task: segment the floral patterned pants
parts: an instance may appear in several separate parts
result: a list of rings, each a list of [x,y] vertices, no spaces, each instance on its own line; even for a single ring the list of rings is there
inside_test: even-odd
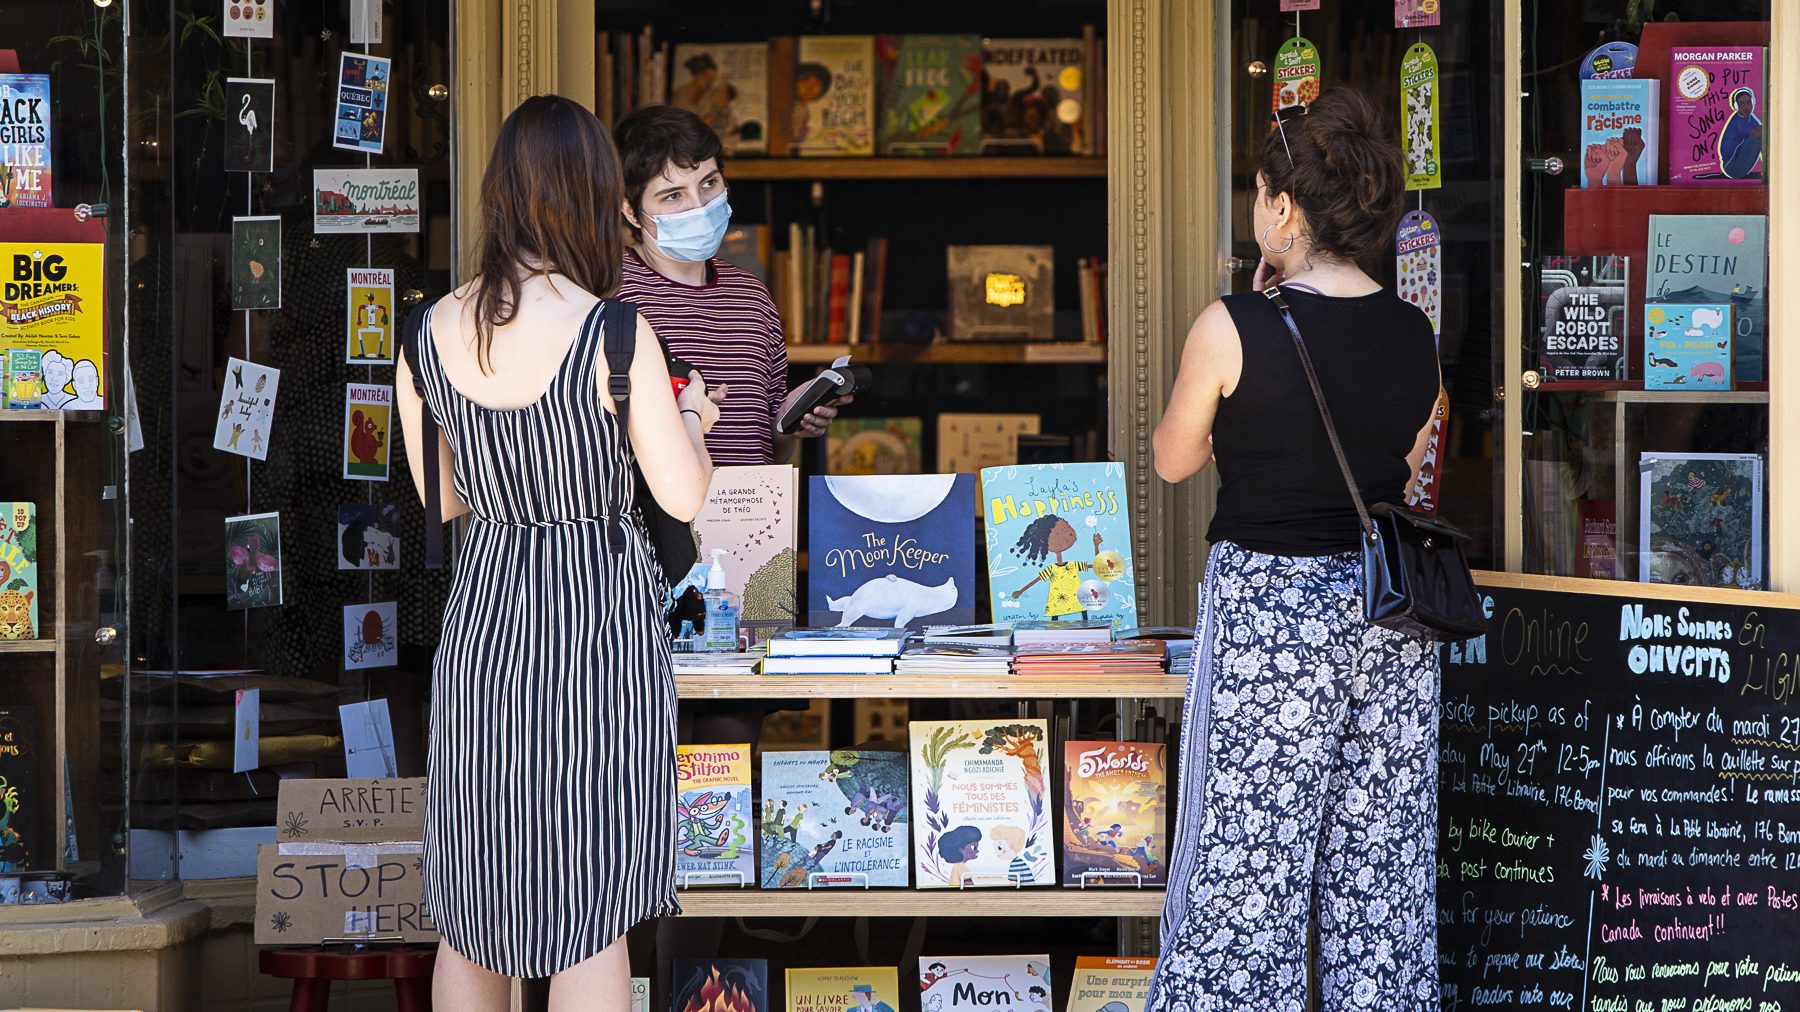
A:
[[[1358,556],[1291,558],[1266,555],[1221,542],[1210,557],[1182,732],[1182,775],[1161,955],[1145,1012],[1304,1012],[1307,1004],[1309,913],[1318,923],[1317,969],[1324,1012],[1437,1010],[1435,877],[1438,667],[1435,644],[1371,626],[1363,617]]]

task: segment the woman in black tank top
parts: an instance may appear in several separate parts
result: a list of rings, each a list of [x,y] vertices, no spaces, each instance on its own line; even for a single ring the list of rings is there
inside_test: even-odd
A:
[[[1156,471],[1173,483],[1216,463],[1220,484],[1182,730],[1180,797],[1159,964],[1146,1010],[1224,1009],[1419,1012],[1437,1007],[1435,875],[1438,664],[1435,645],[1368,624],[1360,596],[1359,524],[1290,334],[1262,294],[1223,298],[1204,309],[1189,333],[1171,399],[1154,439]],[[1356,92],[1336,89],[1277,125],[1263,146],[1253,224],[1264,254],[1255,287],[1279,283],[1310,351],[1358,486],[1367,501],[1400,504],[1424,456],[1440,385],[1434,335],[1428,319],[1360,269],[1391,245],[1404,198],[1401,155],[1373,104]],[[1318,1002],[1309,1002],[1308,924],[1316,916]]]

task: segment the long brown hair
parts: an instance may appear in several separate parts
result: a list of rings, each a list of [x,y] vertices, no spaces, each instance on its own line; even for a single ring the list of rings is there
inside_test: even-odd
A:
[[[1259,165],[1269,199],[1287,191],[1304,214],[1313,251],[1360,264],[1368,264],[1383,250],[1391,251],[1394,233],[1404,209],[1404,160],[1386,116],[1362,93],[1341,86],[1325,92],[1301,115],[1288,117],[1264,139]]]
[[[558,272],[583,289],[603,299],[615,294],[620,280],[622,241],[620,218],[623,184],[617,153],[609,134],[591,112],[569,99],[554,94],[527,98],[503,123],[481,183],[482,224],[475,261],[474,298],[477,358],[484,373],[491,371],[490,352],[494,328],[510,322],[516,315],[524,274]]]

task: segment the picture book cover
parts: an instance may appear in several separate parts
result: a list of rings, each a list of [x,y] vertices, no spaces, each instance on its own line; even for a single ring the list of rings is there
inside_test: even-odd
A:
[[[915,885],[922,889],[970,886],[1055,886],[1053,830],[1047,795],[1049,733],[1045,719],[1024,719],[1008,723],[999,721],[914,721],[910,726],[913,800],[920,806],[913,819]]]
[[[1166,880],[1167,769],[1165,744],[1090,740],[1064,741],[1063,883],[1067,885],[1160,884]]]
[[[1670,67],[1668,179],[1671,184],[1759,184],[1763,182],[1764,123],[1767,117],[1767,94],[1764,75],[1766,51],[1760,47],[1675,47],[1670,54]]]
[[[979,35],[882,35],[875,36],[874,49],[877,67],[878,153],[882,155],[915,155],[934,156],[979,154],[982,108],[982,43]]]
[[[1627,355],[1630,315],[1628,301],[1630,258],[1618,255],[1584,257],[1557,255],[1540,259],[1539,292],[1542,307],[1539,368],[1544,383],[1584,380],[1621,381],[1627,378]]]
[[[1055,1008],[1048,955],[1009,956],[920,956],[921,1005],[925,1012],[958,1012],[978,1009],[984,1012],[1052,1012]]]
[[[313,170],[313,209],[314,231],[318,234],[415,233],[420,231],[421,211],[418,169],[414,168],[358,168],[330,167]]]
[[[105,244],[101,242],[19,242],[0,242],[0,264],[9,264],[5,288],[8,311],[0,315],[0,349],[33,349],[42,353],[43,408],[74,410],[100,410],[104,409],[108,358],[105,345],[108,297],[105,279]]]
[[[281,283],[282,265],[281,218],[277,216],[234,217],[232,224],[232,310],[263,310],[280,308],[282,289]]]
[[[1008,624],[1037,620],[1111,622],[1115,631],[1139,625],[1124,468],[1119,462],[1024,465],[983,469],[981,476],[990,609],[993,622]]]
[[[383,151],[391,63],[389,59],[356,52],[341,52],[340,62],[333,147],[370,154],[379,154]]]
[[[672,961],[672,1012],[769,1012],[768,962],[762,959],[677,959]]]
[[[828,472],[837,475],[917,474],[922,471],[922,445],[923,421],[919,418],[853,418],[839,417],[832,422],[827,437]]]
[[[1657,185],[1663,159],[1660,151],[1662,81],[1647,78],[1588,79],[1581,82],[1581,187]]]
[[[1081,38],[1040,38],[996,39],[984,39],[981,63],[983,93],[980,126],[980,150],[987,155],[1081,155],[1089,151],[1088,134],[1092,119],[1088,104],[1084,44]]]
[[[1639,562],[1638,579],[1642,582],[1756,589],[1764,587],[1763,460],[1758,454],[1712,453],[1645,453],[1640,456]]]
[[[1598,579],[1623,579],[1618,553],[1618,537],[1615,500],[1577,500],[1577,516],[1581,541],[1577,561],[1576,577]]]
[[[694,113],[715,130],[728,157],[766,152],[768,143],[769,91],[769,45],[760,42],[725,44],[682,44],[674,47],[670,104]]]
[[[389,601],[343,606],[343,667],[348,670],[397,666],[397,602]]]
[[[1732,390],[1732,306],[1724,304],[1704,305],[1667,304],[1651,302],[1645,305],[1645,351],[1644,390]]]
[[[42,368],[43,351],[30,348],[18,348],[5,350],[4,370],[5,388],[0,397],[0,407],[16,410],[41,408],[45,391]]]
[[[1401,106],[1407,191],[1437,189],[1442,186],[1440,128],[1439,66],[1435,53],[1430,46],[1421,41],[1410,46],[1403,57],[1401,67]]]
[[[754,842],[752,838],[751,745],[747,744],[677,745],[676,785],[678,822],[676,868],[677,884],[683,888],[694,885],[741,885],[756,880]]]
[[[393,364],[395,355],[393,339],[394,318],[394,273],[392,269],[376,268],[347,268],[346,273],[346,347],[345,360],[347,364]]]
[[[1154,958],[1127,957],[1077,956],[1069,1003],[1064,1012],[1143,1012],[1156,963]]]
[[[1034,414],[985,414],[942,412],[937,418],[937,471],[945,473],[972,473],[990,467],[1018,464],[1018,438],[1022,435],[1034,435],[1040,432],[1041,416]]]
[[[796,572],[798,468],[782,465],[720,467],[715,470],[707,498],[692,525],[700,545],[695,566],[671,592],[678,600],[693,587],[704,593],[714,549],[725,550],[720,560],[729,590],[740,596],[739,633],[747,634],[753,645],[795,627],[798,610]]]
[[[900,751],[829,750],[762,752],[761,827],[759,836],[760,882],[763,888],[907,886],[910,853],[907,756]]]
[[[226,78],[225,86],[226,128],[224,163],[228,171],[253,172],[273,172],[273,152],[275,93],[276,82],[272,79]]]
[[[0,640],[38,639],[38,532],[35,503],[16,502],[0,502]]]
[[[340,504],[337,509],[337,525],[338,541],[337,566],[339,570],[386,571],[399,570],[400,564],[399,509],[396,504]]]
[[[786,971],[787,1012],[895,1012],[899,1005],[898,990],[899,984],[898,969],[892,966],[812,969],[791,968]]]
[[[631,1003],[629,1012],[650,1012],[650,978],[644,977],[631,977],[630,982],[630,999]]]
[[[0,74],[0,105],[14,113],[6,131],[0,134],[0,208],[13,207],[47,208],[53,206],[53,164],[51,143],[53,111],[49,76],[41,74]]]
[[[1762,215],[1654,215],[1649,216],[1648,250],[1650,259],[1644,287],[1646,302],[1705,304],[1730,303],[1733,307],[1733,374],[1738,381],[1759,381],[1766,378],[1765,362],[1767,307],[1767,217]]]
[[[966,475],[931,475],[811,476],[810,481],[808,625],[813,627],[884,626],[917,630],[928,624],[973,623],[975,612],[975,548],[969,523],[974,507],[973,477]]]
[[[266,460],[271,434],[273,411],[280,380],[280,370],[233,357],[228,359],[221,394],[220,411],[215,427],[214,448],[258,460]]]
[[[23,872],[33,868],[33,847],[38,844],[37,832],[45,813],[44,799],[38,793],[39,749],[35,707],[8,703],[0,706],[0,874]]]
[[[350,383],[345,387],[345,412],[343,476],[347,480],[389,481],[393,390],[391,386]]]
[[[225,521],[226,560],[226,607],[230,610],[280,606],[283,602],[280,514],[272,512],[228,517]]]
[[[874,154],[874,56],[872,35],[852,36],[804,36],[799,39],[793,78],[793,104],[790,112],[792,152],[805,156],[853,156]]]
[[[951,245],[947,247],[947,280],[950,311],[950,339],[957,341],[1047,341],[1054,338],[1054,252],[1051,246],[1027,245]]]

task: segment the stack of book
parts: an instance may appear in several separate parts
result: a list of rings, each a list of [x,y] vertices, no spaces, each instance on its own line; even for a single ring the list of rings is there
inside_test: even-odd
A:
[[[845,627],[833,628],[788,630],[771,637],[767,643],[768,657],[762,662],[762,673],[766,675],[861,674],[891,674],[894,669],[894,658],[900,654],[908,636],[905,629],[889,629]]]
[[[677,651],[672,654],[674,671],[679,674],[748,675],[754,674],[756,665],[764,659],[764,655],[760,650],[747,652],[707,652]]]
[[[911,675],[948,675],[953,676],[1006,675],[1012,672],[1012,652],[1005,648],[920,644],[906,651],[895,663],[895,673]]]
[[[1157,676],[1163,673],[1166,653],[1164,645],[1160,640],[1137,640],[1110,643],[1063,644],[1040,646],[1021,646],[1015,651],[1014,670],[1020,676],[1043,675],[1070,676],[1089,675],[1112,676]]]
[[[1168,670],[1171,674],[1184,676],[1189,673],[1195,643],[1192,629],[1183,627],[1141,627],[1122,631],[1118,635],[1119,640],[1159,640],[1165,644]]]
[[[1113,625],[1106,621],[1030,621],[1014,623],[1013,642],[1016,648],[1036,647],[1049,645],[1110,643],[1113,639]]]
[[[1010,651],[1014,643],[1014,630],[1012,626],[1001,624],[983,624],[979,625],[939,625],[927,626],[917,638],[920,643],[929,646],[969,647]]]

